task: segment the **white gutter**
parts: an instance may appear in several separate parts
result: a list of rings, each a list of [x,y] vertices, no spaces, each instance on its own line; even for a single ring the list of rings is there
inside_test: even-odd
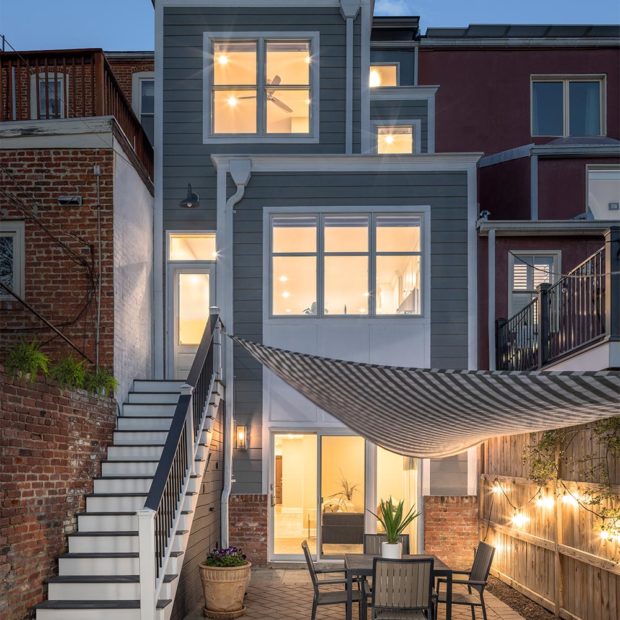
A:
[[[243,198],[247,184],[250,180],[252,167],[250,158],[239,158],[226,161],[227,165],[220,165],[213,159],[217,172],[217,231],[216,235],[218,255],[218,271],[216,278],[218,304],[222,309],[222,321],[227,333],[233,333],[233,208]],[[224,484],[221,497],[221,547],[229,547],[229,501],[233,481],[234,387],[234,373],[233,342],[228,338],[224,338],[222,344],[225,354],[224,381],[226,388],[224,427]],[[228,171],[236,185],[236,192],[226,200],[226,184]]]
[[[341,12],[346,24],[346,79],[345,90],[346,94],[345,115],[345,154],[351,154],[353,149],[353,49],[354,27],[354,20],[358,13],[360,8],[360,4],[359,0],[341,0]]]

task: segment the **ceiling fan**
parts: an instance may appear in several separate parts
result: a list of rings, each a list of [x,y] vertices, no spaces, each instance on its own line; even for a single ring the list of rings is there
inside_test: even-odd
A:
[[[266,90],[266,97],[267,101],[271,101],[276,105],[287,112],[292,113],[294,110],[278,98],[273,95],[277,88],[271,88]],[[281,81],[281,77],[276,74],[272,80],[267,79],[268,86],[276,87],[280,85]],[[252,95],[250,96],[246,96],[238,97],[238,99],[249,99],[256,98],[256,95]]]

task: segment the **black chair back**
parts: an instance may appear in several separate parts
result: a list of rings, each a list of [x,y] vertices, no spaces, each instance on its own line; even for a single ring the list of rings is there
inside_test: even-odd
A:
[[[315,569],[314,563],[312,559],[308,544],[306,540],[304,540],[301,545],[304,553],[305,558],[315,592],[318,593],[319,587],[318,580]]]
[[[432,612],[432,595],[434,562],[433,558],[398,559],[388,559],[376,557],[373,561],[373,577],[372,604],[374,610],[378,611],[382,609],[394,611],[425,611]]]
[[[476,551],[470,574],[470,579],[476,581],[487,582],[495,551],[494,547],[484,542],[480,542]],[[483,590],[485,586],[471,586],[479,592]]]
[[[382,542],[387,542],[387,536],[384,534],[364,534],[364,554],[373,555],[381,555],[382,551]],[[402,553],[406,555],[410,554],[409,538],[409,534],[403,534],[399,536],[399,540],[402,544]]]

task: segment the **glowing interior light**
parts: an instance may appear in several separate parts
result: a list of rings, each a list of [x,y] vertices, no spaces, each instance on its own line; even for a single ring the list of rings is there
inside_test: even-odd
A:
[[[359,308],[358,310],[360,314],[366,313],[366,309],[364,308]]]
[[[218,251],[213,251],[212,254],[212,258],[217,259],[219,254],[218,255]]]
[[[370,72],[369,81],[369,85],[371,88],[375,88],[380,86],[381,84],[381,78],[380,73],[376,70],[371,70]]]
[[[363,295],[365,297],[369,297],[370,295],[370,293],[368,292],[364,292]]]
[[[394,136],[390,134],[389,134],[385,136],[385,142],[390,145],[394,143]]]
[[[292,313],[292,309],[290,308],[288,308],[284,311],[289,314]]]
[[[512,518],[512,522],[515,527],[520,528],[524,527],[528,523],[530,519],[524,513],[520,512],[516,512]]]
[[[229,57],[224,54],[222,54],[218,56],[218,63],[221,65],[227,65],[229,62]]]
[[[227,100],[227,102],[230,107],[234,107],[238,104],[238,100],[237,97],[233,96],[230,96]]]
[[[282,295],[283,298],[289,298],[290,296],[290,292],[286,291],[283,291],[281,295]]]
[[[539,507],[544,508],[551,508],[553,507],[555,502],[553,496],[549,495],[545,496],[539,496],[536,501],[536,505]]]
[[[305,61],[308,65],[309,64],[312,62],[312,57],[310,56],[306,56]]]
[[[562,498],[562,502],[566,505],[569,505],[577,508],[578,504],[577,498],[570,494],[564,494]]]
[[[610,532],[606,530],[602,530],[600,533],[600,538],[605,541],[609,540],[611,537],[611,536]]]
[[[279,281],[283,283],[287,282],[288,281],[288,277],[286,275],[282,275],[279,277]]]

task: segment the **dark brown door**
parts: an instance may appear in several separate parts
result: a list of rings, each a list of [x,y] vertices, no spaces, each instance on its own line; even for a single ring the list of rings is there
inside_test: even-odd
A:
[[[282,455],[276,455],[275,458],[275,505],[282,505]]]

